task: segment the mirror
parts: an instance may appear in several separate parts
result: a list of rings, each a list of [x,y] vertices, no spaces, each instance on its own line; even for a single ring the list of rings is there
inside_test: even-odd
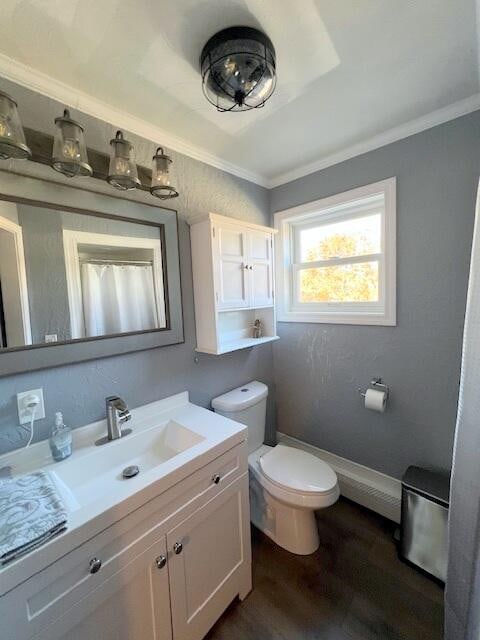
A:
[[[9,373],[170,344],[183,341],[177,225],[176,212],[162,208],[42,182],[24,177],[23,182],[30,185],[35,193],[48,191],[56,201],[35,200],[0,191],[0,375]],[[16,193],[21,187],[21,177],[2,174],[0,181]],[[44,356],[32,355],[41,350]]]
[[[165,298],[163,243],[163,226],[104,216],[47,209],[27,204],[0,201],[0,344],[2,349],[18,348],[146,331],[165,329],[168,325]]]

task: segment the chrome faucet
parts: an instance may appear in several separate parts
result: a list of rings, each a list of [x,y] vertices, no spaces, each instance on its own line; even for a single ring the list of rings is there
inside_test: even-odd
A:
[[[119,439],[131,433],[132,429],[122,429],[121,426],[126,422],[131,421],[131,413],[125,401],[121,398],[117,396],[111,396],[106,398],[107,435],[101,438],[94,443],[97,445],[101,445],[114,440]]]

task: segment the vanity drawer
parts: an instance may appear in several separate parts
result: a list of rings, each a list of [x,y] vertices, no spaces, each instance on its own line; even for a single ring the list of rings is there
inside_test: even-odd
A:
[[[227,452],[103,531],[71,552],[64,556],[0,598],[0,618],[7,623],[6,635],[2,635],[2,640],[26,640],[57,619],[91,591],[97,588],[156,541],[169,530],[205,504],[246,471],[247,467],[246,445],[242,443]]]

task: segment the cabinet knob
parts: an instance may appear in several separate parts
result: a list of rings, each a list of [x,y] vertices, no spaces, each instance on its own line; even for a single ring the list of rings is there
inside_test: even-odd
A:
[[[245,270],[248,270],[249,269],[249,265],[245,264],[244,267]]]
[[[219,474],[215,474],[212,478],[214,484],[218,485],[219,483],[221,478]]]
[[[249,265],[248,268],[249,270],[253,270],[253,266],[251,265]]]
[[[178,542],[173,545],[173,549],[175,554],[178,555],[182,552],[183,548],[183,547],[182,543]]]
[[[89,565],[91,574],[96,574],[100,569],[102,565],[102,561],[95,557],[90,560],[90,561]]]
[[[156,565],[158,569],[160,569],[164,568],[167,562],[167,560],[166,556],[162,555],[159,555],[156,559]]]

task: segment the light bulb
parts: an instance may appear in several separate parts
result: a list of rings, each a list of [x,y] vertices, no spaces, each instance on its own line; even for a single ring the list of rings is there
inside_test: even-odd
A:
[[[115,172],[117,175],[121,175],[128,176],[131,174],[131,167],[130,163],[126,160],[122,158],[116,158],[115,161]]]
[[[157,173],[156,180],[157,185],[162,186],[169,186],[170,184],[170,178],[168,173]]]
[[[7,138],[11,138],[12,136],[12,132],[11,119],[6,115],[0,115],[0,137]]]
[[[80,160],[81,156],[80,151],[79,144],[77,140],[70,138],[65,138],[64,141],[62,151],[64,157],[73,160]]]

